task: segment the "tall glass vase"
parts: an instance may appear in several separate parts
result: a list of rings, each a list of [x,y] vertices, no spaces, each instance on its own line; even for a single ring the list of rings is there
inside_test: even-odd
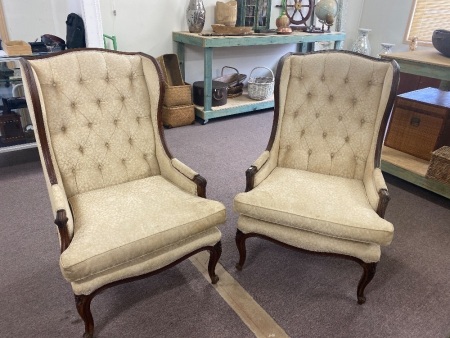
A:
[[[358,32],[358,36],[356,40],[352,46],[352,51],[362,54],[366,55],[370,55],[371,53],[371,48],[370,43],[368,37],[368,35],[371,30],[372,29],[359,28]]]
[[[203,29],[205,21],[205,8],[202,0],[190,0],[187,8],[186,15],[189,32],[194,33],[200,33]]]

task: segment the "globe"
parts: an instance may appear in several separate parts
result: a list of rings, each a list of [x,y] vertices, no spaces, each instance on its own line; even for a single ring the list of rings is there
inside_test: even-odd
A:
[[[320,0],[320,1],[315,7],[315,14],[319,20],[319,21],[324,22],[329,21],[330,17],[334,18],[336,16],[338,9],[338,4],[336,0]],[[328,21],[327,19],[328,16]]]

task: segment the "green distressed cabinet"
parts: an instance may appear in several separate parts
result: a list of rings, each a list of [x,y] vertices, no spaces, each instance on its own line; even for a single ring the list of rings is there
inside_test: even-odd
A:
[[[271,0],[238,0],[237,26],[246,26],[253,27],[254,32],[260,32],[269,30],[270,24]]]

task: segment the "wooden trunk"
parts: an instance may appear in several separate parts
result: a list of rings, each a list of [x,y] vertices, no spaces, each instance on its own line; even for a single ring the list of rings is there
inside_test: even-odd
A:
[[[446,145],[450,145],[450,92],[443,91],[436,88],[426,88],[398,95],[394,107],[385,142],[386,146],[396,149],[422,159],[430,160],[434,150]]]

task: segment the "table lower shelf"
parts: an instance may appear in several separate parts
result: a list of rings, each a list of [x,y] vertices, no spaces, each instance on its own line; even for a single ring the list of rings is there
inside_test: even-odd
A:
[[[426,173],[429,165],[428,161],[424,160],[391,148],[384,146],[382,152],[381,168],[383,171],[435,193],[450,199],[450,185],[444,183],[433,179],[427,178]]]
[[[243,95],[233,98],[228,98],[226,104],[221,106],[213,107],[210,111],[205,111],[203,106],[195,106],[195,110],[196,116],[202,119],[206,124],[210,118],[211,119],[227,116],[259,110],[270,108],[274,108],[274,99],[273,95],[264,100],[257,101],[249,98],[247,92],[244,91]]]

